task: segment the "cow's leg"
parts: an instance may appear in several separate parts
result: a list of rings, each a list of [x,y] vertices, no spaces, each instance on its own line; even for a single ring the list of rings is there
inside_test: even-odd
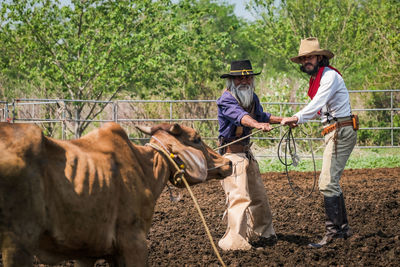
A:
[[[12,241],[7,238],[9,240],[3,240],[2,249],[2,256],[3,266],[6,267],[28,267],[33,266],[33,255],[23,247]]]
[[[137,229],[133,231],[131,229],[125,232],[119,236],[119,243],[120,257],[117,257],[117,267],[126,266],[135,266],[139,267],[143,266],[148,266],[147,263],[148,256],[147,247],[146,235],[144,230],[139,230]]]
[[[82,260],[75,260],[74,267],[93,267],[97,260],[95,259],[86,259]]]
[[[113,257],[110,257],[106,259],[106,263],[107,262],[109,267],[116,267],[118,266],[117,261],[117,259]]]

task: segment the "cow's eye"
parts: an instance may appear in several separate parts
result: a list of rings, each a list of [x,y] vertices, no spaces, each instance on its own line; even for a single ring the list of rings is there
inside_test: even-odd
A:
[[[193,142],[197,144],[201,143],[201,141],[202,141],[200,137],[198,137],[194,139]]]

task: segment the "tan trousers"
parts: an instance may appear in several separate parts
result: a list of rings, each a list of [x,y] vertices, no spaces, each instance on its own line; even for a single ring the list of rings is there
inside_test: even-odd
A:
[[[232,175],[224,179],[221,183],[226,195],[227,208],[223,217],[227,219],[227,228],[224,235],[218,244],[221,249],[226,250],[247,250],[251,248],[250,241],[260,236],[269,237],[275,234],[272,222],[272,216],[266,191],[262,182],[257,161],[254,159],[249,160],[244,153],[228,153],[223,156],[233,161],[233,171]]]
[[[347,126],[334,131],[333,131],[325,136],[325,145],[326,145],[323,156],[323,160],[321,173],[319,179],[319,189],[322,194],[327,197],[339,196],[342,192],[339,182],[341,176],[345,167],[347,161],[356,143],[357,139],[357,132],[353,130],[353,126]],[[338,131],[337,144],[337,155],[335,149],[334,135],[336,131]]]

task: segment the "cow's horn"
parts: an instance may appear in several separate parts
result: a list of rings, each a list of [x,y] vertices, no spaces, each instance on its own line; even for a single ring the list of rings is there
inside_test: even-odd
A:
[[[153,134],[151,132],[151,127],[147,126],[140,126],[136,125],[135,127],[142,132],[148,135],[149,135]]]

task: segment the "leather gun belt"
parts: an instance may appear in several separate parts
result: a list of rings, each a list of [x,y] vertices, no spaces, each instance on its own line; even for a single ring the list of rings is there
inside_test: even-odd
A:
[[[329,133],[337,129],[348,126],[353,126],[353,122],[350,118],[349,120],[341,121],[337,122],[333,124],[331,124],[323,128],[322,133],[321,131],[322,136],[324,136]]]

